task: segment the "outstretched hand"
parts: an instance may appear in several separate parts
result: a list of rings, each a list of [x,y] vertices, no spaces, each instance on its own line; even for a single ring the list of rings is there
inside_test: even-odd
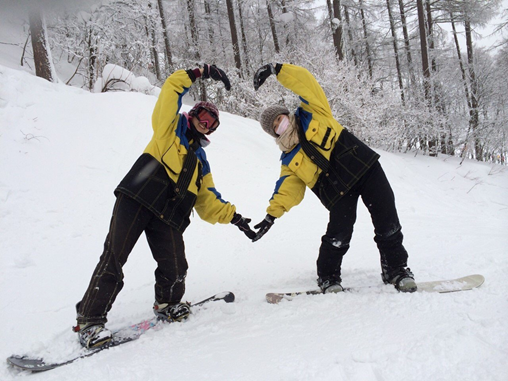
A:
[[[254,226],[254,229],[259,229],[256,234],[252,241],[255,242],[264,236],[272,226],[273,225],[276,218],[268,214],[266,216],[261,222]]]
[[[276,74],[275,68],[274,68],[273,64],[269,63],[259,68],[256,72],[254,76],[254,89],[257,91],[261,85],[265,82],[268,77],[273,74]]]
[[[265,81],[269,76],[273,74],[278,75],[278,74],[281,69],[283,65],[283,64],[278,63],[274,65],[270,63],[263,66],[258,69],[254,76],[254,89],[257,91],[259,88]]]
[[[211,78],[217,81],[221,81],[224,83],[226,90],[230,90],[231,89],[231,85],[229,80],[226,74],[223,70],[219,68],[214,65],[205,64],[203,68],[203,78]]]
[[[253,239],[256,237],[256,233],[250,228],[249,224],[251,221],[251,219],[243,217],[239,213],[235,213],[231,223],[237,226],[249,239]]]

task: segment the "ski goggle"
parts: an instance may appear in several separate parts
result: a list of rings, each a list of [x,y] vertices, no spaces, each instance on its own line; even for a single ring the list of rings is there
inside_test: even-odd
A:
[[[207,130],[208,130],[207,135],[213,132],[217,129],[220,124],[219,120],[216,114],[209,110],[205,108],[199,108],[196,113],[196,116],[201,124],[204,125]]]

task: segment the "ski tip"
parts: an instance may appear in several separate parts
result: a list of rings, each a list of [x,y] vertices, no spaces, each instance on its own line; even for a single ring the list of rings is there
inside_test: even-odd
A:
[[[483,275],[479,274],[472,274],[474,275],[470,275],[469,277],[475,280],[476,280],[480,287],[485,281],[485,277]]]
[[[43,359],[26,357],[26,356],[13,355],[7,358],[7,363],[11,366],[20,370],[29,371],[33,373],[40,372],[52,369],[57,366],[53,364],[46,364]]]
[[[227,291],[226,292],[222,292],[212,297],[211,300],[218,301],[222,300],[226,302],[227,303],[231,303],[235,301],[235,296],[233,292]]]
[[[224,296],[224,301],[227,303],[231,303],[235,301],[235,297],[234,293],[230,292],[226,292],[228,293]]]

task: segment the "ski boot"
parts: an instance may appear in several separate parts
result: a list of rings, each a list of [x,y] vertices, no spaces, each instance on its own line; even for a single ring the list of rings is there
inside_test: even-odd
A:
[[[343,291],[343,287],[341,285],[341,279],[340,277],[332,276],[333,277],[328,277],[318,278],[318,285],[324,294],[325,293],[336,293],[341,292]]]
[[[88,323],[90,324],[79,324],[72,328],[74,332],[78,333],[80,344],[84,347],[88,349],[96,348],[100,347],[105,346],[112,340],[112,332],[105,328],[104,324]]]
[[[160,304],[156,302],[153,308],[154,313],[159,320],[167,321],[172,322],[180,322],[186,320],[189,316],[191,312],[190,307],[190,303],[186,302],[182,303],[173,303],[175,304],[162,303]]]
[[[397,267],[382,266],[382,279],[385,284],[393,284],[396,289],[401,292],[413,292],[417,291],[417,286],[414,279],[414,276],[410,269],[403,266]]]

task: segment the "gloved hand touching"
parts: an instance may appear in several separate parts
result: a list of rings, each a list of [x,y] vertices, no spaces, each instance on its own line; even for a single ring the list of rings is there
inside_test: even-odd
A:
[[[251,221],[251,219],[242,217],[242,215],[237,213],[235,213],[232,220],[231,219],[231,224],[233,224],[237,226],[249,239],[253,239],[256,237],[256,233],[250,228],[249,224]]]
[[[276,64],[275,68],[274,65],[270,63],[263,66],[258,69],[254,76],[254,89],[257,91],[261,85],[262,85],[269,76],[273,74],[277,75],[279,72],[282,66],[282,64]]]
[[[226,74],[223,70],[219,68],[214,65],[205,64],[203,67],[203,78],[211,78],[217,81],[221,80],[224,84],[227,91],[231,90],[231,85],[229,80]]]
[[[266,216],[261,222],[254,226],[254,229],[259,229],[256,234],[252,241],[255,242],[264,236],[272,226],[273,225],[276,218],[268,214]]]

